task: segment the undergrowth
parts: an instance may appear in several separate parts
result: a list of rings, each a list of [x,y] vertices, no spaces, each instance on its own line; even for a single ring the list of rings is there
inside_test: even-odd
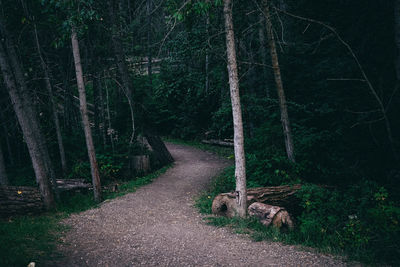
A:
[[[26,266],[30,262],[35,262],[39,266],[44,260],[48,261],[63,256],[56,253],[56,246],[60,239],[64,231],[69,229],[58,222],[73,213],[81,212],[98,206],[94,200],[92,194],[77,194],[65,196],[57,204],[57,211],[37,216],[18,216],[12,217],[7,220],[0,220],[0,266]],[[104,192],[103,195],[104,200],[108,200],[134,192],[140,187],[150,183],[156,178],[173,165],[169,165],[151,174],[126,182],[121,182],[118,188],[118,192]]]
[[[255,241],[270,240],[291,244],[302,245],[315,248],[317,251],[348,256],[348,260],[356,260],[370,264],[386,263],[396,265],[400,264],[400,247],[399,243],[400,237],[399,225],[400,217],[400,208],[394,204],[385,188],[371,182],[364,182],[341,189],[324,188],[313,184],[304,184],[301,190],[297,193],[302,210],[301,215],[295,218],[295,230],[290,232],[280,232],[274,229],[265,227],[253,219],[248,219],[217,217],[206,217],[207,223],[220,227],[230,227],[237,233],[249,234]],[[211,214],[211,207],[214,197],[220,193],[233,191],[235,185],[233,167],[228,167],[212,181],[211,186],[196,199],[196,206],[202,214]]]

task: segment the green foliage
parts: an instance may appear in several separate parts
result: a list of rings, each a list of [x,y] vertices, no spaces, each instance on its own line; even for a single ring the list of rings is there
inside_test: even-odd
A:
[[[64,226],[58,224],[60,217],[57,215],[44,215],[46,216],[26,217],[18,217],[12,218],[6,221],[0,221],[0,266],[26,266],[29,262],[33,261],[40,265],[45,260],[50,261],[51,259],[60,256],[55,253],[56,245],[61,232],[65,230]]]
[[[299,193],[304,208],[304,212],[299,218],[299,231],[298,240],[312,246],[338,247],[356,258],[369,261],[380,260],[391,262],[399,262],[400,258],[398,257],[400,249],[399,243],[400,239],[400,227],[398,223],[400,218],[400,208],[392,202],[388,200],[388,194],[385,188],[377,186],[375,183],[366,182],[341,191],[323,188],[313,185],[304,186]]]
[[[57,203],[57,212],[38,216],[22,216],[10,218],[9,220],[0,220],[0,266],[26,266],[29,262],[33,261],[40,265],[44,261],[48,262],[62,256],[56,253],[56,244],[58,243],[63,231],[69,230],[59,222],[60,220],[73,213],[81,212],[98,206],[94,200],[92,194],[84,194],[78,193],[72,194],[64,195],[59,203]],[[117,192],[106,192],[102,195],[106,201],[129,193],[135,192],[140,187],[150,183],[156,178],[167,170],[171,166],[167,166],[157,171],[144,177],[139,177],[127,182],[120,182]]]

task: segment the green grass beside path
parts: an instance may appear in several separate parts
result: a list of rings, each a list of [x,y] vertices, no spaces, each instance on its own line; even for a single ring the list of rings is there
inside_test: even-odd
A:
[[[57,203],[57,211],[37,216],[17,216],[4,220],[0,220],[0,266],[26,266],[31,262],[35,262],[39,267],[41,262],[55,259],[63,256],[56,252],[56,246],[63,234],[68,228],[60,223],[61,220],[67,217],[71,214],[98,207],[98,205],[94,202],[92,194],[75,194],[64,199],[59,203]],[[150,183],[156,178],[173,165],[169,165],[151,174],[126,182],[121,182],[118,188],[118,192],[104,192],[103,196],[104,200],[108,200],[134,192],[140,187]]]

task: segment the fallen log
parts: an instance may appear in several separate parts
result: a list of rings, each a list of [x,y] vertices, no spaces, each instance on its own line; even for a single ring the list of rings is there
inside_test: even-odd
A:
[[[74,191],[87,190],[92,187],[92,185],[84,180],[85,179],[57,179],[56,181],[57,185],[57,189],[61,192],[66,191]]]
[[[202,140],[201,142],[205,144],[215,145],[219,146],[228,147],[233,147],[234,145],[234,143],[233,142],[229,142],[218,140],[211,139],[209,140]]]
[[[248,215],[258,218],[261,223],[267,227],[271,225],[276,228],[281,229],[293,229],[294,225],[288,212],[282,207],[274,206],[258,202],[255,202],[248,207]]]
[[[44,207],[42,199],[39,191],[37,187],[14,186],[0,186],[0,217],[4,218],[13,215],[37,214],[44,211]]]
[[[248,189],[247,194],[247,204],[248,206],[255,202],[259,202],[275,206],[283,207],[291,213],[295,213],[298,211],[298,207],[299,201],[295,195],[295,194],[302,186],[298,184],[296,185],[292,185],[276,186],[266,187],[252,188]],[[212,210],[213,214],[229,217],[235,216],[236,212],[236,197],[234,191],[229,193],[223,193],[216,196],[213,201],[212,206]]]

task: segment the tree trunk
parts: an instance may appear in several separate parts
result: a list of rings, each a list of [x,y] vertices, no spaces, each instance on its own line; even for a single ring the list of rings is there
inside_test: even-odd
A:
[[[54,100],[53,89],[50,81],[50,77],[47,66],[42,55],[38,36],[36,24],[34,21],[34,35],[35,39],[36,47],[40,60],[41,67],[43,72],[45,76],[45,83],[49,96],[51,107],[52,112],[53,120],[55,127],[60,157],[63,176],[65,176],[67,171],[67,166],[64,146],[63,143],[60,124],[58,116],[57,111],[56,105]]]
[[[8,185],[9,182],[7,174],[4,160],[3,153],[1,145],[1,141],[0,144],[0,185]]]
[[[210,82],[209,81],[209,74],[210,56],[209,54],[208,39],[207,42],[205,53],[206,51],[205,60],[205,73],[206,77],[205,84],[205,90],[206,94],[208,93],[209,89]],[[210,16],[209,12],[207,12],[206,17],[206,35],[207,39],[209,38],[210,22]]]
[[[24,136],[32,162],[33,168],[35,173],[36,179],[40,189],[46,209],[53,209],[55,206],[54,198],[51,186],[49,180],[49,169],[43,152],[43,148],[41,142],[41,135],[37,120],[36,115],[30,105],[32,99],[25,99],[28,95],[27,92],[20,92],[22,91],[26,91],[24,80],[15,81],[22,78],[19,67],[15,65],[18,63],[16,58],[12,59],[14,66],[14,72],[8,58],[16,56],[14,49],[12,42],[8,38],[4,26],[3,21],[0,21],[0,31],[3,41],[0,45],[0,66],[3,74],[3,78],[6,84],[14,110],[16,114]],[[21,87],[16,87],[18,83]]]
[[[150,86],[152,83],[152,51],[151,46],[152,34],[152,16],[151,12],[152,4],[152,0],[146,0],[146,9],[147,15],[146,13],[147,19],[147,56],[148,62],[147,69]]]
[[[131,144],[135,135],[135,122],[134,117],[133,92],[130,80],[129,75],[128,69],[125,60],[125,55],[121,40],[118,31],[118,25],[115,12],[114,5],[114,0],[109,0],[108,2],[110,21],[111,19],[111,34],[114,52],[117,63],[118,70],[122,80],[123,90],[124,94],[126,95],[131,112],[132,129],[132,133],[130,143]]]
[[[7,147],[9,162],[11,166],[15,165],[14,156],[11,147],[10,141],[8,135],[9,135],[8,130],[6,124],[5,116],[3,114],[1,110],[0,111],[0,121],[2,121],[2,125],[4,134],[5,140]]]
[[[164,143],[160,137],[156,135],[148,134],[150,133],[145,133],[145,137],[146,137],[148,143],[153,151],[155,159],[159,162],[156,165],[156,167],[160,167],[164,166],[173,162],[174,160],[172,156],[166,147]]]
[[[234,140],[235,162],[235,169],[236,189],[235,194],[236,202],[235,209],[239,217],[246,217],[247,209],[247,201],[246,178],[245,160],[243,128],[240,98],[239,90],[238,71],[236,57],[236,50],[232,14],[232,0],[224,0],[224,15],[225,21],[226,43],[228,66],[228,70],[232,108],[234,131]]]
[[[247,204],[249,205],[255,202],[259,202],[262,203],[276,206],[283,207],[291,213],[298,214],[299,206],[298,208],[299,200],[295,194],[301,187],[301,185],[294,185],[292,186],[276,186],[257,188],[252,188],[248,189],[247,196]],[[220,194],[214,198],[212,205],[212,212],[215,214],[229,217],[233,217],[235,214],[235,202],[236,194],[233,192],[229,193],[224,193]]]
[[[98,78],[99,84],[99,92],[100,110],[101,126],[101,133],[103,144],[104,149],[106,145],[107,144],[106,137],[106,128],[107,130],[106,123],[105,114],[104,103],[103,90],[100,79],[100,73],[99,75],[99,80]]]
[[[92,181],[93,186],[94,198],[96,202],[101,202],[101,187],[100,180],[99,171],[96,158],[95,150],[92,137],[89,120],[87,107],[85,87],[83,78],[83,74],[78,40],[76,31],[75,26],[72,26],[71,39],[76,73],[77,85],[79,93],[80,107],[81,114],[82,118],[82,122],[84,130],[86,142],[91,169]]]
[[[132,174],[135,174],[144,175],[150,172],[151,168],[150,167],[150,159],[148,155],[139,155],[137,156],[133,156],[132,161],[131,159],[132,169]]]
[[[265,84],[264,82],[266,97],[269,98],[270,98],[270,91],[269,86],[267,80],[268,82],[267,76],[268,78],[267,65],[266,67],[267,62],[266,49],[265,37],[263,25],[261,24],[259,28],[259,39],[261,52],[262,66],[263,73]]]
[[[395,0],[394,9],[394,14],[395,30],[394,28],[395,34],[395,42],[397,50],[397,58],[395,63],[396,69],[396,74],[397,80],[400,84],[400,0]]]
[[[286,150],[288,158],[291,162],[295,162],[294,147],[292,139],[291,129],[288,115],[286,99],[284,91],[283,86],[279,64],[275,41],[268,4],[268,0],[263,0],[265,6],[264,8],[266,25],[269,44],[271,59],[274,72],[275,79],[279,100],[280,105],[281,121],[282,124]]]

